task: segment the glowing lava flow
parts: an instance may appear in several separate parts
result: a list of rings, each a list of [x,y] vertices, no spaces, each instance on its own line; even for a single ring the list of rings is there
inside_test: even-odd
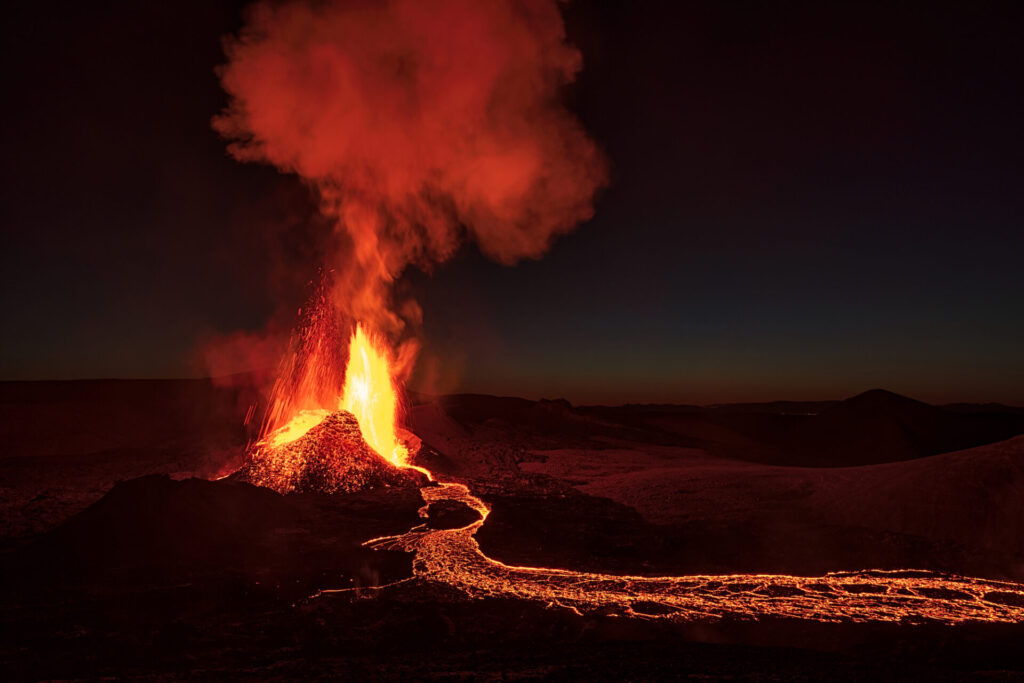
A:
[[[299,439],[319,424],[329,415],[329,411],[321,409],[300,410],[287,424],[271,433],[267,438],[273,446],[281,446]]]
[[[485,521],[490,509],[463,484],[448,483],[420,489],[427,506],[440,501],[458,501],[481,513],[482,519],[462,529],[431,530],[422,525],[404,534],[369,541],[366,546],[414,552],[414,578],[453,586],[472,598],[499,597],[540,601],[582,613],[599,611],[623,616],[680,621],[711,621],[725,618],[750,619],[768,617],[830,622],[964,623],[971,622],[1024,623],[1024,585],[911,570],[831,573],[821,577],[751,574],[656,577],[622,576],[533,567],[511,566],[484,556],[473,536]]]

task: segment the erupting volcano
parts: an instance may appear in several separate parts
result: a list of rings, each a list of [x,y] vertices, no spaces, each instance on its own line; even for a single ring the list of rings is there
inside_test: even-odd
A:
[[[462,238],[474,239],[484,253],[506,264],[543,254],[553,238],[591,216],[593,198],[606,179],[604,157],[559,99],[559,89],[572,81],[580,66],[580,53],[567,43],[558,8],[551,0],[503,2],[397,0],[358,8],[341,3],[258,4],[250,13],[246,27],[227,44],[228,59],[219,76],[232,101],[214,122],[237,160],[265,162],[302,178],[314,190],[324,216],[334,223],[336,247],[323,255],[324,285],[303,314],[267,404],[262,430],[237,478],[282,492],[342,493],[423,485],[427,516],[431,505],[464,506],[481,520],[458,529],[419,528],[375,544],[413,552],[415,576],[426,583],[443,583],[471,596],[512,596],[561,605],[581,613],[604,609],[637,617],[636,604],[654,605],[660,616],[676,620],[771,616],[823,621],[1021,621],[1020,588],[952,577],[872,574],[801,579],[767,575],[636,577],[510,566],[486,557],[473,538],[491,510],[462,483],[435,484],[431,473],[415,464],[421,442],[401,427],[402,386],[417,358],[421,311],[414,298],[397,299],[395,286],[409,265],[426,269],[451,257]],[[861,583],[882,588],[860,590]]]
[[[1019,171],[1019,18],[990,3],[960,3],[958,12],[904,3],[651,3],[548,0],[254,0],[135,4],[13,3],[6,45],[24,91],[5,110],[5,189],[5,251],[5,326],[0,418],[0,651],[5,680],[180,679],[360,680],[509,679],[603,680],[762,679],[934,680],[1024,677],[1024,379]]]
[[[391,375],[392,358],[382,339],[367,332],[357,323],[348,347],[342,390],[335,398],[321,405],[309,402],[319,397],[331,397],[320,385],[312,394],[301,397],[278,395],[274,397],[277,418],[282,424],[264,421],[264,432],[249,451],[249,462],[234,477],[284,493],[295,491],[348,492],[380,487],[411,487],[422,481],[424,473],[408,464],[409,442],[419,442],[411,433],[400,439],[397,423],[400,404],[398,390]],[[311,334],[317,334],[316,353],[287,367],[299,367],[321,382],[329,381],[332,334],[336,328],[326,323],[329,317],[322,311],[310,318],[311,324],[324,326]],[[275,390],[281,392],[304,386],[305,382],[279,381]],[[283,406],[291,406],[292,412],[286,418]],[[328,362],[327,368],[315,366],[321,362]]]
[[[251,450],[243,478],[283,492],[309,488],[315,479],[324,490],[350,490],[394,483],[398,468],[408,468],[409,446],[399,428],[401,383],[411,373],[420,344],[418,337],[422,313],[416,299],[396,297],[396,285],[409,265],[426,270],[452,256],[463,239],[473,239],[485,254],[505,264],[541,256],[555,238],[591,216],[594,195],[607,179],[605,158],[558,96],[580,68],[580,53],[567,42],[558,6],[550,0],[481,2],[452,0],[429,6],[414,0],[355,6],[340,2],[257,4],[249,12],[247,25],[227,43],[228,62],[218,72],[231,102],[213,122],[238,160],[264,162],[298,176],[311,187],[334,232],[320,264],[327,276],[299,323],[266,406],[260,437]],[[339,438],[323,425],[340,421],[337,410],[356,418],[364,443],[385,462],[368,469],[390,475],[349,478],[323,465],[365,459],[362,444]],[[340,330],[352,329],[347,349]],[[315,445],[328,438],[336,446]]]

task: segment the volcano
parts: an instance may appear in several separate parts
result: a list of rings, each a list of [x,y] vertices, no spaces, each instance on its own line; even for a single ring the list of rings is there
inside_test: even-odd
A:
[[[230,478],[270,488],[282,493],[349,493],[381,488],[415,489],[426,483],[426,477],[415,470],[394,465],[376,453],[363,438],[359,423],[353,414],[342,409],[328,414],[317,424],[296,439],[282,443],[270,438],[262,440],[251,449],[248,463]]]

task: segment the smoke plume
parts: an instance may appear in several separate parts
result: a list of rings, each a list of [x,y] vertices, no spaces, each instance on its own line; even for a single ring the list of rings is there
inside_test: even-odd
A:
[[[451,257],[464,239],[473,239],[487,256],[506,264],[542,255],[553,239],[591,216],[593,195],[606,179],[606,160],[559,98],[581,67],[581,54],[568,44],[556,0],[406,0],[338,2],[299,0],[283,3],[262,2],[250,7],[242,31],[226,41],[227,62],[218,71],[230,103],[214,121],[214,128],[229,141],[229,152],[238,160],[268,163],[283,171],[297,174],[316,189],[323,213],[333,221],[340,239],[336,253],[324,254],[324,267],[334,273],[329,296],[338,311],[397,340],[420,313],[414,301],[395,301],[393,284],[408,265],[428,268]]]

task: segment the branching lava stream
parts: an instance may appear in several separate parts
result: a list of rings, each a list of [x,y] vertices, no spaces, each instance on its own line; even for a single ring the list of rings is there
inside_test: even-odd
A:
[[[620,576],[535,567],[510,566],[483,555],[474,536],[491,511],[461,483],[445,483],[420,489],[427,504],[421,511],[422,517],[433,502],[448,501],[460,502],[479,512],[483,519],[460,529],[430,530],[424,524],[401,535],[370,540],[366,545],[380,549],[400,550],[414,553],[414,580],[447,584],[474,598],[499,597],[541,601],[582,613],[602,612],[638,618],[680,621],[712,621],[722,619],[788,618],[824,622],[898,622],[912,624],[981,622],[1024,623],[1024,588],[1021,584],[945,575],[917,570],[841,572],[815,577],[762,574],[700,575],[669,577]]]

